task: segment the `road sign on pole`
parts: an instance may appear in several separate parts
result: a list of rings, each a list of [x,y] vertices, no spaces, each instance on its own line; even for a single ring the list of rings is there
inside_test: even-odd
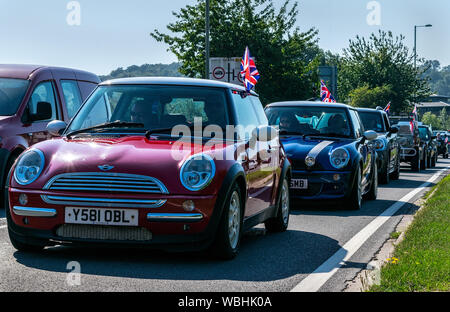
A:
[[[337,67],[335,66],[319,66],[319,80],[323,80],[327,86],[333,97],[338,101],[337,86]]]
[[[240,73],[241,69],[240,69],[242,57],[238,57],[224,58],[216,57],[214,58],[210,58],[209,75],[209,79],[232,83],[238,85],[242,85],[243,83]]]

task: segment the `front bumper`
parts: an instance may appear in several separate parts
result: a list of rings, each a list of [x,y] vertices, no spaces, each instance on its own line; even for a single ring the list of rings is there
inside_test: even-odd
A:
[[[82,194],[54,193],[39,191],[9,188],[9,215],[8,226],[16,238],[25,242],[31,239],[45,241],[48,245],[59,244],[103,246],[138,246],[170,250],[184,251],[189,250],[201,250],[211,243],[221,214],[221,204],[215,195],[205,196],[187,196],[165,195],[164,204],[150,208],[144,208],[123,206],[119,207],[95,206],[88,205],[84,202],[67,202],[71,205],[47,203],[46,196],[59,196],[69,198],[79,198]],[[65,223],[65,210],[67,206],[80,208],[113,209],[139,209],[138,226],[133,227],[121,226],[71,224]],[[183,209],[182,203],[187,200],[193,200],[196,209],[188,212]],[[20,205],[19,200],[20,193],[27,195],[28,201],[26,205]],[[109,197],[109,199],[121,199],[116,197]]]
[[[290,188],[290,195],[293,200],[324,200],[343,199],[349,196],[352,188],[353,174],[347,171],[343,172],[339,171],[296,171],[294,170],[292,174],[292,179],[308,179],[308,189],[304,190],[301,190]],[[339,180],[335,180],[335,176],[339,176]]]

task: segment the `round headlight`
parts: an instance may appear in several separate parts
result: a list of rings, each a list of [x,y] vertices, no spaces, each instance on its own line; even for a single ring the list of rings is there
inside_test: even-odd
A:
[[[14,172],[14,177],[16,182],[21,185],[26,185],[30,184],[36,180],[42,172],[44,167],[45,160],[44,155],[41,150],[35,149],[31,149],[20,156]]]
[[[207,187],[212,180],[215,174],[215,164],[213,159],[209,156],[205,154],[201,154],[199,155],[195,155],[186,160],[181,169],[180,173],[180,177],[182,185],[187,189],[191,191],[199,191]]]
[[[373,144],[372,142],[374,148],[378,150],[383,150],[385,148],[385,144],[383,140],[379,139],[377,139],[373,141]]]
[[[333,167],[337,169],[341,169],[345,167],[348,163],[350,159],[350,155],[348,151],[346,149],[342,148],[338,148],[330,152],[330,162]]]

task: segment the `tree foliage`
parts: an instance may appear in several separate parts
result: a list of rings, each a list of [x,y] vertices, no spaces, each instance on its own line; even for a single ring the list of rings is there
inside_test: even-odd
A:
[[[109,75],[101,76],[99,78],[103,81],[111,79],[129,77],[152,77],[156,76],[171,77],[179,77],[183,75],[179,72],[180,64],[178,63],[173,63],[171,64],[145,64],[140,66],[134,65],[127,67],[129,68],[124,69],[121,67],[117,69],[112,71]]]
[[[430,126],[434,129],[443,129],[442,126],[442,124],[440,120],[436,115],[431,113],[432,112],[426,112],[422,117],[421,121],[426,125],[432,125]]]
[[[439,95],[445,95],[450,96],[450,65],[442,68],[440,62],[436,60],[427,60],[422,66],[423,74],[423,78],[429,78],[431,89],[432,92]]]
[[[429,88],[427,80],[420,77],[421,70],[414,68],[414,54],[410,52],[403,42],[405,37],[401,35],[394,38],[392,32],[379,31],[378,35],[372,34],[368,39],[357,36],[355,40],[350,40],[349,47],[344,49],[344,53],[339,63],[339,94],[341,99],[350,101],[349,97],[353,90],[364,87],[368,90],[379,91],[387,86],[390,86],[390,93],[391,108],[395,113],[412,110],[407,105],[429,95]],[[383,106],[384,106],[390,101],[386,101]]]
[[[314,93],[318,83],[317,32],[314,28],[304,32],[294,27],[298,13],[298,3],[285,0],[280,9],[276,10],[272,0],[250,0],[246,1],[232,0],[210,0],[210,57],[234,57],[243,55],[247,45],[255,59],[261,78],[256,88],[264,103],[280,100],[306,99],[318,95]],[[197,0],[196,5],[189,5],[172,14],[177,18],[175,22],[167,25],[169,35],[156,29],[150,34],[153,38],[168,45],[168,50],[175,54],[182,64],[180,70],[184,75],[192,77],[203,77],[205,65],[205,0]]]
[[[385,108],[388,102],[393,98],[395,94],[393,90],[391,85],[384,85],[380,87],[371,88],[367,85],[353,90],[349,94],[350,102],[349,104],[355,107],[377,108],[378,106]]]

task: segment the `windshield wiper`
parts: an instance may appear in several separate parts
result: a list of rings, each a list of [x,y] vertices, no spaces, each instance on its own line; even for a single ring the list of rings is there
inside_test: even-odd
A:
[[[308,134],[304,136],[313,137],[321,137],[338,138],[350,138],[350,136],[336,133],[328,133],[324,134]]]
[[[171,128],[159,128],[148,130],[145,135],[148,139],[153,134],[163,134],[167,132],[171,132],[173,130],[174,127],[169,127]],[[197,126],[193,125],[183,125],[189,128],[191,130],[196,130],[195,127]],[[204,136],[204,132],[205,128],[209,125],[203,125],[201,130],[202,130],[201,136],[203,137]],[[224,133],[227,130],[221,127],[220,127]],[[190,136],[195,136],[195,132],[190,134],[192,135]],[[171,137],[173,135],[170,133]]]
[[[69,138],[69,139],[73,136],[77,134],[90,131],[97,130],[112,128],[143,128],[146,126],[142,123],[124,122],[120,121],[116,121],[114,122],[110,122],[87,128],[73,131],[67,134],[67,138]]]

